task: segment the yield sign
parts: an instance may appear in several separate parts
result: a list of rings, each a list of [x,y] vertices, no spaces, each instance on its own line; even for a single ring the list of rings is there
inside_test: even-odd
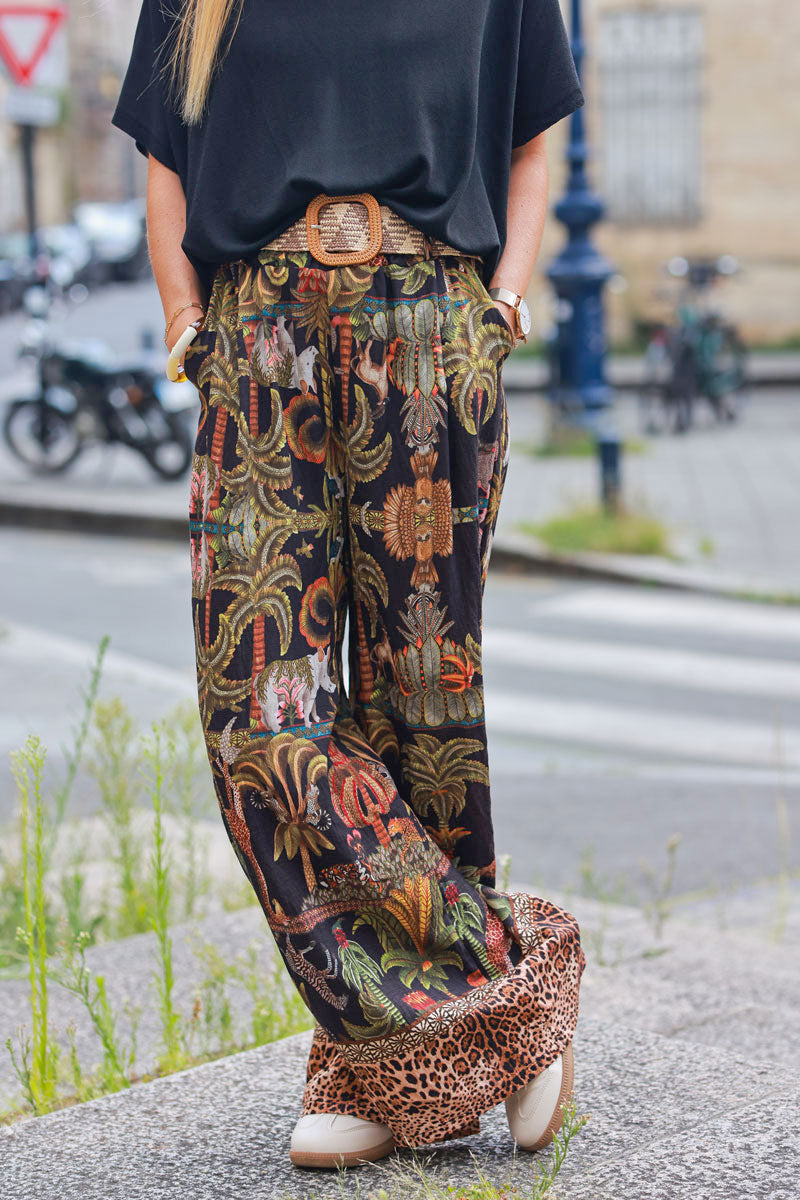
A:
[[[0,57],[4,60],[13,79],[19,85],[31,85],[35,71],[46,51],[56,30],[66,16],[66,9],[52,4],[14,4],[0,3]]]

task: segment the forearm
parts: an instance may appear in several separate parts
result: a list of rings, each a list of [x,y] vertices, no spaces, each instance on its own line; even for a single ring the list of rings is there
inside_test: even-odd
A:
[[[150,258],[165,316],[165,323],[178,308],[193,301],[205,306],[206,296],[197,273],[181,248],[186,226],[186,205],[184,192],[178,175],[162,164],[151,155],[148,162],[147,199],[147,229]],[[186,325],[201,315],[198,308],[186,308],[173,322],[168,338],[168,345],[172,346]]]
[[[548,204],[548,168],[544,133],[512,152],[507,212],[507,234],[505,246],[490,282],[490,287],[503,286],[524,297],[529,287],[541,245]]]

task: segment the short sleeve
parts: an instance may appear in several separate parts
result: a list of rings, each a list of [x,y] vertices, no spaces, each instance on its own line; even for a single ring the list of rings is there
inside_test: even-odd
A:
[[[559,0],[523,0],[523,4],[512,136],[512,148],[522,145],[580,107],[585,101],[572,54]]]
[[[185,127],[167,98],[168,89],[165,68],[169,51],[167,40],[171,28],[169,15],[162,9],[163,0],[143,0],[134,38],[131,55],[111,123],[134,138],[137,149],[145,156],[151,154],[167,167],[180,174],[186,159],[186,138]]]

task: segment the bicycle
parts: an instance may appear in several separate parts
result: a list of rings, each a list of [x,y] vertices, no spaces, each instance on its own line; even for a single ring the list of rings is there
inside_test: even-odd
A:
[[[650,434],[671,430],[677,433],[687,432],[694,424],[696,405],[699,400],[705,400],[718,423],[734,422],[740,415],[747,381],[747,349],[737,329],[707,302],[707,296],[712,286],[720,279],[738,273],[740,264],[731,256],[725,255],[715,259],[688,259],[677,256],[666,265],[668,275],[685,281],[684,292],[676,307],[674,325],[659,323],[642,326],[648,339],[645,355],[645,382],[640,395],[640,415],[643,429]]]

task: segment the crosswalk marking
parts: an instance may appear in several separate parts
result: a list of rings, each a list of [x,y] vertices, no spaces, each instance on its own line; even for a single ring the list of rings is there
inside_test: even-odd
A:
[[[614,757],[632,754],[676,765],[681,760],[715,770],[764,771],[789,783],[800,769],[800,723],[788,724],[781,707],[800,701],[800,664],[790,660],[800,644],[800,610],[763,606],[699,596],[600,586],[565,591],[525,603],[527,630],[486,624],[482,638],[486,669],[486,720],[497,739],[511,738],[537,746],[549,741]],[[659,691],[672,688],[708,694],[708,713],[714,714],[713,694],[741,700],[760,699],[756,714],[726,716],[677,710]],[[609,700],[582,698],[581,680],[604,680],[617,685]],[[576,698],[547,692],[547,671],[573,679]],[[505,677],[492,667],[519,667],[531,681],[529,689],[521,691],[518,674],[506,671],[507,687],[493,686]],[[561,622],[554,633],[536,626],[547,619]],[[714,636],[717,653],[696,642]],[[737,646],[748,639],[750,654],[737,655]],[[763,646],[763,655],[753,657],[753,642]],[[627,683],[631,689],[630,699],[622,691]],[[693,637],[696,651],[684,643]],[[642,704],[642,685],[648,690]]]
[[[636,762],[635,779],[695,786],[724,786],[780,789],[800,787],[800,769],[792,767],[773,768],[719,761],[710,762],[682,761],[678,758],[662,759],[651,756]],[[583,753],[571,742],[557,748],[550,744],[539,746],[520,744],[517,738],[511,743],[493,728],[489,743],[492,775],[531,778],[547,778],[557,774],[585,775],[598,776],[598,747],[583,747]],[[624,748],[613,749],[603,748],[601,769],[604,778],[631,778],[631,758]]]
[[[579,636],[572,639],[561,627],[557,633],[524,632],[489,624],[482,632],[487,669],[486,719],[495,737],[507,736],[533,747],[549,741],[614,756],[657,756],[667,770],[681,761],[714,769],[761,771],[787,779],[800,769],[800,724],[786,725],[780,705],[800,701],[800,667],[780,660],[773,621],[788,633],[800,625],[800,616],[781,610],[752,610],[746,605],[722,605],[695,597],[672,597],[596,588],[538,602],[532,609],[567,615]],[[0,645],[0,666],[10,674],[51,663],[87,671],[95,649],[75,639],[22,625],[12,625]],[[695,631],[723,626],[734,646],[738,637],[759,633],[773,657],[759,658],[618,640],[618,623],[655,631],[669,627]],[[109,651],[104,665],[110,687],[121,692],[132,685],[156,695],[196,697],[193,675],[148,662],[131,655]],[[662,703],[658,688],[692,689],[707,694],[764,698],[755,719],[682,712]],[[643,705],[640,691],[629,700],[616,689],[608,702],[552,695],[537,685],[536,670],[573,676],[577,689],[586,677],[650,686]],[[519,666],[532,681],[528,689],[510,672],[506,687],[494,687],[504,677],[490,666]],[[600,622],[614,640],[585,637],[585,618]],[[22,732],[6,719],[5,743]]]
[[[97,648],[77,639],[36,628],[14,624],[6,627],[7,633],[0,643],[0,665],[22,671],[43,663],[51,663],[74,667],[88,673],[96,658]],[[126,653],[108,649],[103,660],[103,679],[113,675],[113,686],[119,689],[130,683],[175,694],[176,698],[196,698],[197,693],[195,680],[191,672],[181,672]]]
[[[549,696],[536,697],[504,690],[487,689],[486,714],[489,730],[536,739],[552,739],[605,747],[614,746],[642,752],[657,752],[666,756],[703,761],[737,763],[775,768],[800,768],[800,730],[735,720],[725,720],[689,714],[683,715],[653,708],[628,707],[615,704],[565,700]]]
[[[528,668],[600,676],[701,690],[800,700],[800,665],[781,662],[640,645],[605,640],[591,641],[565,636],[531,634],[489,626],[483,630],[483,649],[485,659]]]
[[[787,643],[800,643],[800,608],[784,608],[670,593],[658,594],[607,587],[594,587],[527,603],[527,612],[532,619],[544,616],[646,628],[660,628],[714,634],[722,637],[755,638]]]

